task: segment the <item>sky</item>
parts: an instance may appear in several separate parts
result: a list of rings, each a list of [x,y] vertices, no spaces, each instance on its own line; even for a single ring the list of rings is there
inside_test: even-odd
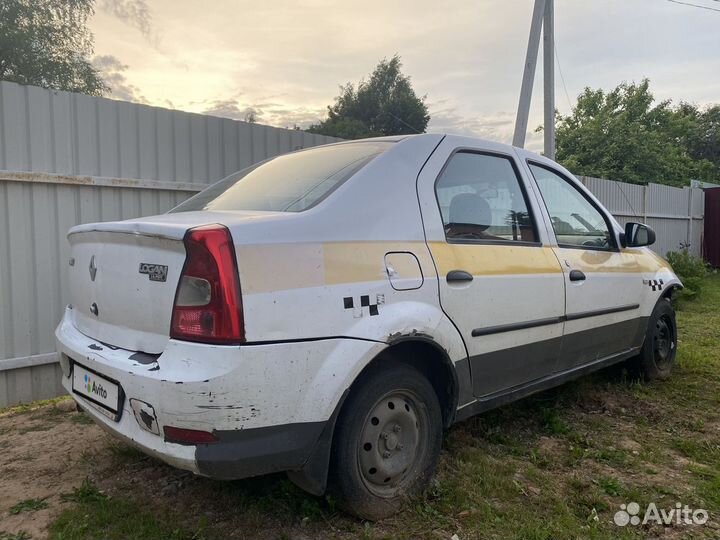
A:
[[[305,127],[324,118],[326,109],[338,93],[339,85],[367,78],[379,61],[398,53],[418,95],[425,97],[431,116],[428,131],[472,135],[508,143],[512,137],[534,0],[366,0],[360,1],[290,0],[97,0],[96,12],[89,24],[95,36],[95,61],[113,90],[110,97],[192,112],[242,119],[252,110],[260,123],[281,127]],[[692,7],[668,0],[555,0],[556,108],[565,115],[585,87],[612,89],[618,84],[649,78],[656,98],[688,101],[701,105],[720,102],[720,11]],[[542,136],[533,130],[542,123],[542,52],[536,75],[527,146],[535,151],[542,146]],[[686,0],[693,3],[720,10],[720,0]]]

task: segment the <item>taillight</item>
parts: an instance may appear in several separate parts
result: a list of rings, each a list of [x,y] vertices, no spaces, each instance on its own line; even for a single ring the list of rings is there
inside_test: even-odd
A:
[[[198,227],[188,230],[183,239],[187,255],[176,292],[171,324],[170,337],[174,339],[219,344],[239,344],[245,340],[240,284],[234,246],[229,230],[224,226],[217,224]]]

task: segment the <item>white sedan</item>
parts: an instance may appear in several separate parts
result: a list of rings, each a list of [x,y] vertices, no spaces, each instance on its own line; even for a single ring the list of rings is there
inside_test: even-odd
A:
[[[648,226],[631,222],[624,227],[566,170],[549,160],[518,148],[472,138],[428,134],[363,140],[317,147],[269,159],[218,182],[165,215],[125,221],[82,225],[69,230],[71,302],[56,332],[66,389],[101,426],[138,448],[173,465],[209,477],[229,480],[285,470],[299,486],[316,495],[331,490],[348,511],[373,520],[395,512],[403,497],[425,486],[439,456],[443,430],[454,422],[612,364],[628,360],[648,378],[668,378],[675,362],[677,335],[670,294],[682,285],[667,263],[647,248],[656,236]]]

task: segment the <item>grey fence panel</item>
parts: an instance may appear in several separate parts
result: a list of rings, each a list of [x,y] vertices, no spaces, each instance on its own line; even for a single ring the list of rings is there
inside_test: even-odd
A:
[[[0,408],[42,399],[47,399],[59,396],[66,392],[60,383],[62,374],[60,366],[54,355],[47,355],[43,358],[37,357],[22,359],[23,363],[17,362],[17,367],[10,367],[0,371]]]
[[[1,81],[0,90],[0,171],[32,171],[62,174],[185,182],[206,185],[248,165],[279,154],[306,147],[335,142],[336,138],[220,118],[77,94],[49,90]]]
[[[69,249],[65,232],[78,223],[124,219],[164,213],[213,182],[264,159],[293,150],[333,142],[338,139],[308,133],[70,93],[0,82],[0,407],[60,395],[59,369],[54,352],[54,330],[69,299],[66,286]]]
[[[651,248],[663,257],[668,252],[686,248],[694,255],[701,256],[702,237],[703,233],[704,193],[701,188],[681,188],[651,183],[645,186],[624,183],[603,179],[580,177],[581,181],[586,185],[616,218],[623,225],[630,221],[645,222],[653,228],[657,235],[657,241]]]
[[[642,217],[642,213],[644,206],[644,187],[639,185],[624,184],[610,180],[587,177],[579,177],[583,183],[603,204],[613,215],[620,216],[635,216]]]

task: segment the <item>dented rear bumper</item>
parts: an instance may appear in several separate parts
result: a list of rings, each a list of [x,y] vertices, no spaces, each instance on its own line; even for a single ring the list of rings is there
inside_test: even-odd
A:
[[[146,453],[177,467],[214,478],[233,479],[301,468],[313,453],[353,373],[342,373],[345,362],[336,361],[334,357],[347,358],[348,353],[374,355],[382,343],[335,339],[305,342],[236,346],[216,346],[170,340],[161,356],[147,355],[108,346],[83,334],[75,327],[73,309],[69,307],[56,331],[56,341],[63,373],[63,385],[103,428]],[[72,391],[72,369],[77,364],[121,385],[123,397],[117,421],[94,403]],[[164,426],[211,432],[218,441],[207,444],[179,444],[165,439]],[[146,404],[142,413],[137,403]],[[347,347],[364,350],[347,351]]]

